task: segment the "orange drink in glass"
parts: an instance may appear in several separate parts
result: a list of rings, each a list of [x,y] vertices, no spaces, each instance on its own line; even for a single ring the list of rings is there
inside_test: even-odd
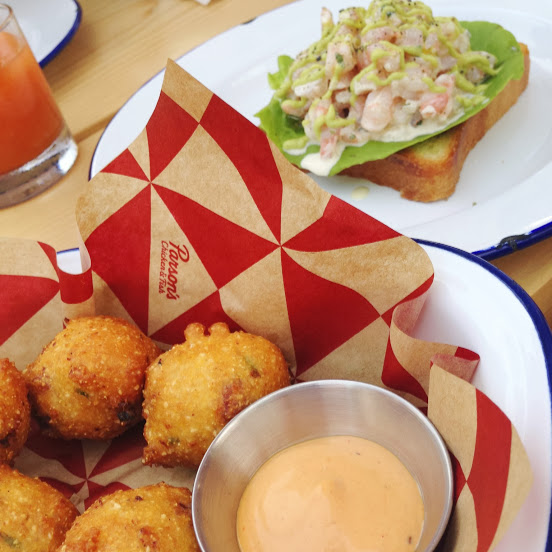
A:
[[[39,65],[35,59],[16,21],[12,9],[0,3],[0,208],[18,203],[36,195],[56,182],[68,171],[76,159],[77,149]]]

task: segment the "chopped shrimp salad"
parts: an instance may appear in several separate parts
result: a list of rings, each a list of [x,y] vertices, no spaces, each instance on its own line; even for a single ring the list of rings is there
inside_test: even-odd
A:
[[[321,17],[322,37],[289,62],[285,76],[277,87],[274,97],[287,117],[301,122],[304,134],[282,141],[281,146],[284,152],[294,155],[305,153],[310,145],[319,145],[319,152],[302,157],[301,166],[317,174],[328,175],[347,146],[361,146],[371,141],[388,142],[403,142],[440,131],[462,116],[469,109],[483,105],[490,100],[484,93],[489,78],[497,74],[497,59],[491,52],[471,50],[470,32],[453,17],[434,17],[430,8],[420,1],[400,0],[374,0],[368,8],[355,7],[341,10],[336,22],[328,9],[323,7]]]

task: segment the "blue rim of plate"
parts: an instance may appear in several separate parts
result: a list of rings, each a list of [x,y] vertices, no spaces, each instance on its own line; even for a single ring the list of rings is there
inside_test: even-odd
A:
[[[46,56],[39,61],[39,65],[43,68],[55,57],[64,49],[73,37],[75,33],[79,27],[82,19],[82,8],[77,0],[72,0],[76,7],[76,11],[75,18],[73,24],[69,30],[59,43],[58,43],[54,49],[49,52]]]
[[[537,332],[542,348],[547,376],[549,394],[552,400],[552,331],[542,312],[534,301],[524,289],[507,275],[486,260],[478,256],[455,247],[431,241],[419,239],[414,239],[418,244],[425,245],[450,252],[478,265],[489,272],[509,288],[519,301],[521,302],[531,319]],[[545,552],[552,552],[552,506],[549,513],[548,531]],[[74,249],[65,250],[58,252],[58,255],[71,252],[79,251],[79,247]]]
[[[473,254],[488,261],[496,259],[527,247],[548,238],[552,237],[552,221],[527,233],[503,238],[498,244],[487,249],[473,252]]]

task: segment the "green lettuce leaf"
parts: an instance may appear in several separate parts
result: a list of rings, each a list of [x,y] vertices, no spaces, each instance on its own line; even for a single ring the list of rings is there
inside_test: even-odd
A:
[[[487,86],[483,93],[490,101],[501,92],[510,80],[517,80],[522,77],[524,69],[523,54],[517,41],[513,35],[498,24],[479,21],[460,23],[471,33],[471,50],[482,50],[492,53],[497,59],[498,73],[487,81]],[[441,133],[463,122],[484,108],[489,102],[485,102],[467,109],[464,114],[445,128],[433,134],[427,134],[408,141],[396,142],[387,142],[371,141],[362,146],[356,147],[350,146],[345,149],[341,157],[331,170],[330,175],[335,174],[351,166],[387,157],[391,154]],[[278,99],[272,98],[271,102],[256,114],[260,121],[260,127],[281,150],[289,161],[299,166],[305,155],[319,151],[319,145],[310,145],[303,155],[291,155],[283,151],[283,143],[288,140],[304,136],[304,131],[300,121],[285,114],[282,110]],[[278,71],[268,76],[269,84],[274,90],[278,89],[285,79],[288,70],[293,61],[291,57],[284,55],[278,57]]]

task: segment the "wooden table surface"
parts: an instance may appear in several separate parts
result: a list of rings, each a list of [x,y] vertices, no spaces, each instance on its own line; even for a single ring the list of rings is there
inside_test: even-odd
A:
[[[75,218],[75,203],[87,183],[90,163],[94,150],[104,128],[120,108],[139,87],[165,67],[168,58],[176,59],[191,49],[223,31],[279,6],[286,4],[291,0],[213,0],[206,7],[193,0],[79,0],[82,10],[82,22],[74,37],[64,50],[46,66],[45,73],[63,114],[79,146],[78,159],[68,175],[46,192],[22,204],[0,211],[0,236],[36,239],[51,244],[57,251],[78,246],[78,233]],[[492,262],[523,287],[540,307],[548,321],[552,325],[552,237]]]

